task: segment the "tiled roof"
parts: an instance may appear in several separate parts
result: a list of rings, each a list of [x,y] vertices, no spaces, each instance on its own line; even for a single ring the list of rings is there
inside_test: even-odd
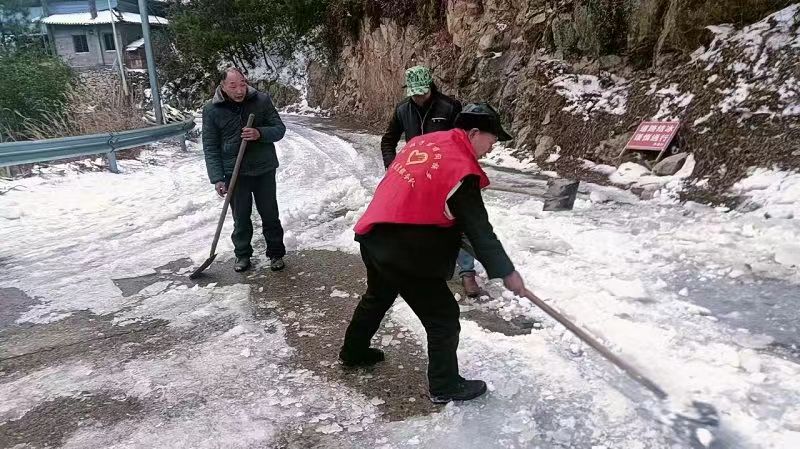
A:
[[[92,19],[90,13],[54,14],[41,19],[42,23],[50,25],[77,25],[79,26],[101,24],[110,24],[113,18],[115,23],[142,23],[140,14],[135,13],[114,11],[113,15],[107,10],[98,12],[97,18]],[[168,25],[168,20],[162,17],[150,15],[148,20],[150,24],[159,25]]]

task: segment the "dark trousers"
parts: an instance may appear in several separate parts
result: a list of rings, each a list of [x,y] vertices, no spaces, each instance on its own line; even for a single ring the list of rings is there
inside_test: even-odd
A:
[[[270,258],[284,257],[286,251],[283,241],[284,232],[279,219],[279,213],[276,195],[276,172],[272,170],[262,175],[254,176],[239,176],[231,198],[230,204],[234,221],[234,230],[231,236],[235,249],[235,257],[251,257],[253,253],[252,243],[253,227],[251,216],[252,212],[253,198],[262,221],[263,232],[266,242],[266,255]]]
[[[427,333],[428,353],[428,376],[430,392],[434,394],[445,393],[454,388],[459,379],[457,352],[460,330],[458,305],[444,278],[438,279],[415,277],[399,273],[381,266],[371,257],[367,248],[362,243],[361,254],[367,270],[367,289],[356,308],[346,333],[342,351],[355,355],[369,347],[370,341],[377,331],[384,316],[392,305],[399,293],[421,321]]]

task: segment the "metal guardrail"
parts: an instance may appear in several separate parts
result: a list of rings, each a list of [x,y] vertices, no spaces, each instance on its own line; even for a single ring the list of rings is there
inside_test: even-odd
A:
[[[113,152],[143,145],[186,133],[195,127],[194,119],[190,119],[183,122],[174,123],[127,131],[41,140],[0,143],[0,167],[55,160],[98,154],[108,155],[111,170],[116,172],[116,159]]]

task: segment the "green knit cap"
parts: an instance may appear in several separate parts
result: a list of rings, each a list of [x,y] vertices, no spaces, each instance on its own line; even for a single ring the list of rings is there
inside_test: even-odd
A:
[[[405,82],[406,94],[407,96],[420,95],[424,95],[430,91],[430,86],[433,80],[430,69],[424,66],[415,66],[406,70],[405,75]]]

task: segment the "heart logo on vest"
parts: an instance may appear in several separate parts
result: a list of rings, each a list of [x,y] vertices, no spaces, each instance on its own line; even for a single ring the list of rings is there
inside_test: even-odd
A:
[[[425,163],[428,160],[429,156],[427,153],[414,149],[410,154],[407,160],[406,165],[413,165]]]

